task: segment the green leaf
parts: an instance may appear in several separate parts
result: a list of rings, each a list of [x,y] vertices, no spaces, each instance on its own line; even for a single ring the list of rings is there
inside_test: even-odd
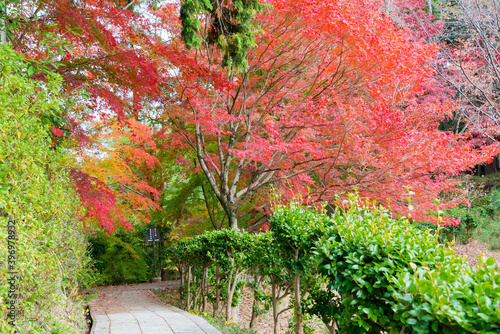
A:
[[[32,76],[35,72],[35,67],[33,65],[29,65],[27,71],[28,76]]]

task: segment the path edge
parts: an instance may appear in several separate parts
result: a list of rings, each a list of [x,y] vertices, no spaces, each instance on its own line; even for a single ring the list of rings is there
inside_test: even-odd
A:
[[[88,312],[90,320],[90,329],[89,334],[94,334],[95,330],[95,323],[96,323],[93,311],[90,304],[88,306]]]
[[[205,319],[199,315],[193,314],[185,310],[179,308],[170,304],[168,304],[163,301],[150,289],[149,291],[154,297],[160,303],[167,308],[188,318],[194,323],[203,331],[207,334],[221,334],[223,333]]]

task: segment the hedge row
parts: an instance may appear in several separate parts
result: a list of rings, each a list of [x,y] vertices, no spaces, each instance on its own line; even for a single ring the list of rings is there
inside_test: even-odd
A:
[[[181,274],[183,300],[188,308],[205,310],[211,302],[215,315],[224,313],[227,321],[232,320],[232,308],[239,303],[238,297],[247,275],[253,276],[254,306],[253,323],[258,314],[267,309],[272,309],[276,334],[279,327],[279,316],[284,310],[279,303],[290,293],[295,316],[293,326],[296,333],[311,332],[303,318],[318,316],[332,333],[498,333],[500,329],[500,278],[499,267],[492,258],[484,260],[478,267],[470,267],[463,258],[454,256],[453,252],[437,242],[436,236],[414,226],[404,218],[393,218],[388,210],[365,203],[360,205],[360,200],[352,194],[342,207],[330,215],[294,204],[275,208],[270,224],[270,232],[256,235],[237,230],[225,230],[210,232],[192,239],[182,240],[170,251],[171,259],[176,262]]]

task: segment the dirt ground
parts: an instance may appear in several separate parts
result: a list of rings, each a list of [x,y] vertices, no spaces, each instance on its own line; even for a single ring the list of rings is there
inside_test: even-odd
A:
[[[478,257],[482,255],[495,258],[496,262],[500,264],[500,252],[494,251],[489,250],[487,246],[482,243],[478,240],[473,240],[467,244],[456,244],[452,247],[455,251],[457,255],[462,256],[466,256],[466,260],[472,265],[474,266],[478,264]]]

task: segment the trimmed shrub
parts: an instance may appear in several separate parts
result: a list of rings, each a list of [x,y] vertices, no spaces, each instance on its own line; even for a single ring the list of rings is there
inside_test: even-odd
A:
[[[475,269],[439,242],[437,235],[416,226],[404,217],[394,217],[389,210],[351,194],[330,215],[293,203],[288,206],[275,207],[270,222],[271,231],[265,234],[252,236],[237,229],[211,232],[189,240],[180,241],[171,253],[181,272],[187,293],[188,305],[194,305],[206,295],[210,296],[217,309],[224,303],[234,303],[222,292],[232,285],[237,285],[237,279],[229,279],[228,273],[235,275],[251,271],[255,277],[266,276],[263,280],[271,285],[272,297],[267,299],[271,301],[275,326],[278,322],[280,299],[291,292],[295,316],[292,325],[296,333],[307,333],[308,329],[304,320],[309,315],[319,316],[331,333],[494,333],[500,332],[500,275],[498,266],[493,259],[488,259]]]
[[[314,246],[317,241],[325,235],[325,230],[331,223],[330,217],[323,213],[318,213],[318,210],[303,207],[292,201],[288,206],[278,206],[273,209],[273,214],[270,220],[270,227],[273,233],[274,239],[275,256],[280,258],[279,264],[281,265],[280,271],[286,272],[290,280],[291,290],[293,292],[294,310],[294,321],[293,326],[297,333],[303,333],[306,329],[306,324],[304,320],[303,304],[310,291],[316,288],[320,278],[316,276],[318,264],[318,258],[313,255]]]
[[[316,244],[316,254],[319,261],[318,273],[327,277],[329,282],[320,300],[315,301],[316,305],[310,308],[323,318],[322,312],[327,312],[329,317],[336,322],[336,326],[340,332],[359,333],[377,333],[381,331],[398,332],[402,326],[393,309],[392,288],[390,278],[418,267],[426,263],[433,266],[435,259],[433,255],[437,249],[442,248],[436,241],[436,237],[415,227],[406,218],[393,218],[388,210],[365,203],[358,206],[359,200],[354,194],[343,203],[344,207],[337,209],[331,218],[331,226]],[[325,298],[326,291],[330,293],[331,299]]]
[[[500,275],[493,259],[489,259],[480,267],[472,268],[461,258],[455,256],[453,251],[438,243],[437,236],[413,226],[406,218],[393,218],[388,210],[362,201],[354,195],[350,195],[349,200],[333,214],[331,227],[316,244],[316,252],[319,262],[318,273],[328,278],[328,284],[312,295],[309,311],[323,319],[329,318],[335,321],[336,329],[342,333],[483,333],[498,332],[500,319]]]
[[[249,261],[251,253],[254,236],[242,231],[225,229],[205,233],[194,238],[181,240],[169,250],[170,259],[176,263],[181,276],[181,283],[182,299],[187,309],[197,309],[205,312],[207,305],[208,297],[213,304],[214,315],[218,316],[224,311],[226,321],[230,321],[232,317],[232,309],[240,303],[240,292],[244,285],[246,274],[250,267]]]
[[[440,250],[436,256],[442,260],[441,265],[432,267],[422,266],[412,273],[406,272],[391,280],[394,285],[394,295],[395,303],[393,307],[400,321],[413,333],[500,333],[500,275],[499,268],[493,258],[482,259],[477,267],[471,267],[462,259]]]

